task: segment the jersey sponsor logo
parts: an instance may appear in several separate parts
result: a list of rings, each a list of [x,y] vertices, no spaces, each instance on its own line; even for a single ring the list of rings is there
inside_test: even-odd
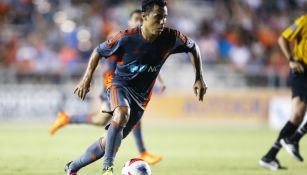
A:
[[[134,65],[130,65],[128,68],[131,74],[132,73],[140,73],[145,71],[146,69],[147,71],[148,72],[153,72],[151,73],[158,72],[160,70],[161,66],[161,65],[152,66],[148,65],[141,65],[133,64]]]
[[[161,66],[159,65],[155,66],[149,66],[148,71],[149,72],[158,72],[160,70]]]
[[[142,72],[146,69],[147,65],[130,65],[129,67],[129,71],[132,73],[138,73]]]
[[[293,24],[291,27],[291,30],[294,31],[297,29],[297,24]]]

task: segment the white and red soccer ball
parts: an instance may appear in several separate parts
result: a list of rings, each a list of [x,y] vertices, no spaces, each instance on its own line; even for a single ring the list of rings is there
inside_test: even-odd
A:
[[[122,175],[151,175],[151,170],[149,165],[144,161],[142,159],[134,158],[135,159],[130,159],[130,160],[126,162],[122,170]]]

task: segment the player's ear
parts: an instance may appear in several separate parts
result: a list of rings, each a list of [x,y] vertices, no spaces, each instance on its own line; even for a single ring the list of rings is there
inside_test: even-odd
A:
[[[145,21],[147,19],[147,15],[149,15],[145,12],[142,12],[142,21]]]

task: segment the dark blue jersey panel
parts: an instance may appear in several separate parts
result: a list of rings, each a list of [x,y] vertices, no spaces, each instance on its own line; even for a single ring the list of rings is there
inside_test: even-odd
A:
[[[163,32],[156,38],[154,42],[147,42],[142,36],[140,28],[135,28],[121,32],[111,39],[99,45],[96,50],[101,55],[99,56],[108,58],[116,55],[118,63],[115,70],[115,74],[112,83],[113,85],[125,87],[133,95],[135,99],[141,103],[147,100],[155,80],[162,66],[170,54],[186,52],[190,52],[194,46],[194,42],[176,30],[165,28]]]

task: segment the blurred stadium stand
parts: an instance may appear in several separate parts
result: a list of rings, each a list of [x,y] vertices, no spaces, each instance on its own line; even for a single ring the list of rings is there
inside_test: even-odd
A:
[[[21,91],[29,84],[35,89],[41,89],[42,85],[61,89],[66,86],[71,91],[84,71],[89,55],[96,45],[104,41],[109,35],[127,27],[127,22],[130,12],[136,8],[140,8],[140,1],[136,0],[68,0],[64,1],[56,0],[1,0],[0,8],[0,88]],[[168,0],[169,8],[168,26],[178,29],[196,41],[200,46],[202,52],[205,75],[209,89],[265,88],[287,88],[288,66],[287,59],[283,56],[276,43],[278,37],[282,30],[290,24],[298,16],[303,14],[303,10],[306,5],[305,0],[187,0]],[[191,90],[191,85],[193,74],[192,68],[186,55],[175,55],[170,58],[162,71],[167,85],[168,90],[184,91]],[[96,73],[96,81],[100,82],[100,73]],[[2,95],[7,95],[2,89]]]

